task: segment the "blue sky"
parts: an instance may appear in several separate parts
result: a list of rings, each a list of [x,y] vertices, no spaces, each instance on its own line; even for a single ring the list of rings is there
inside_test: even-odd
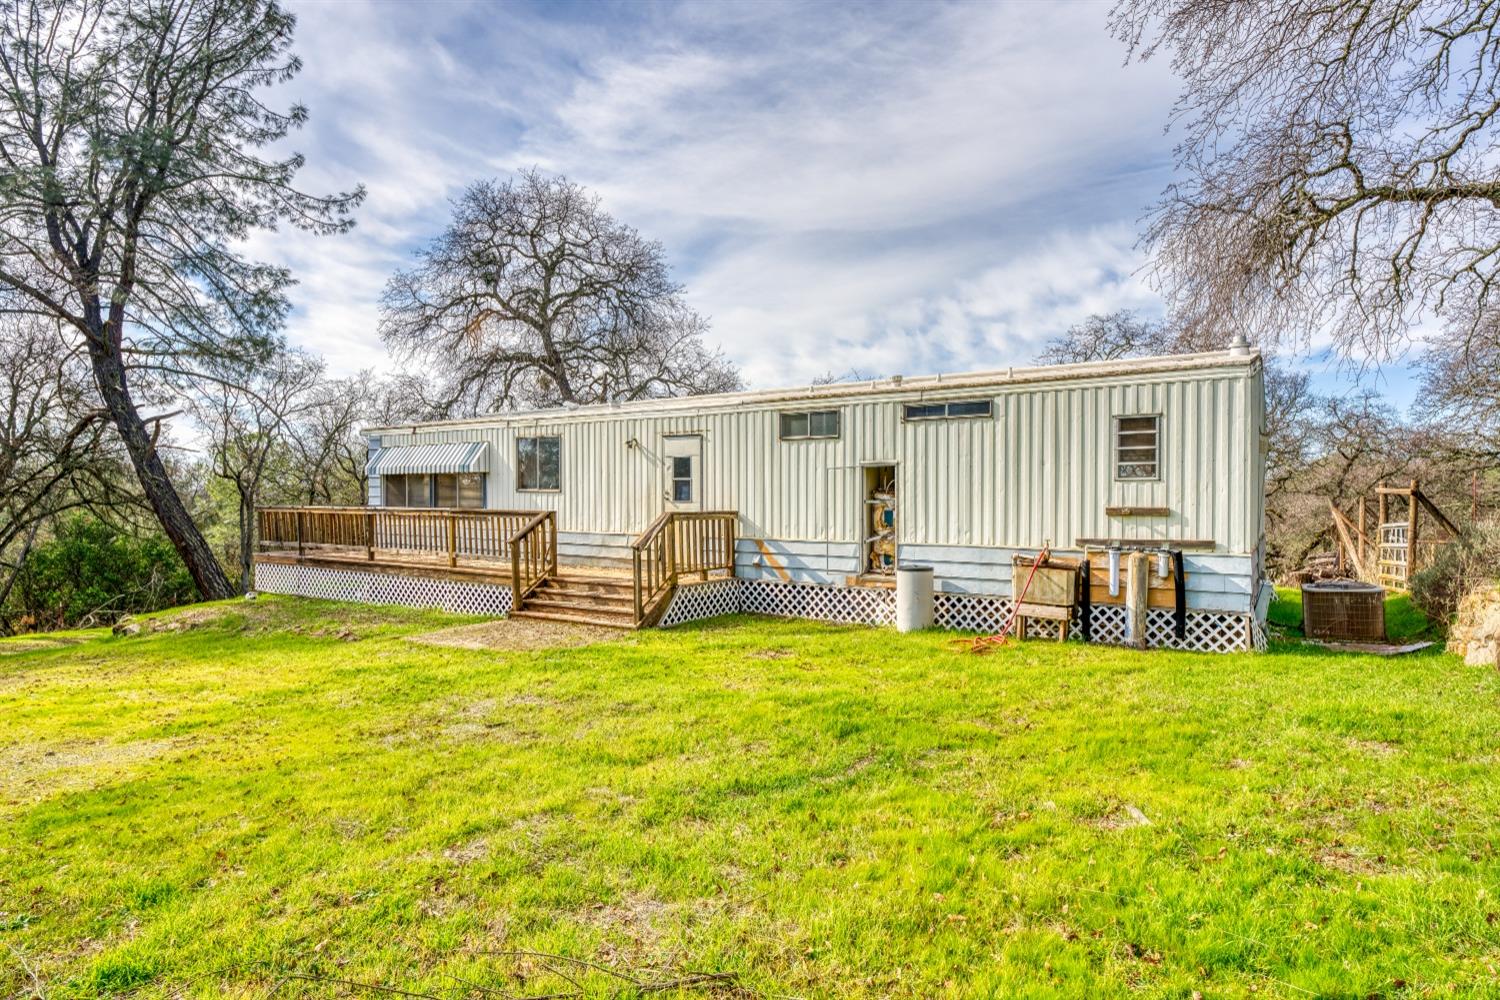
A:
[[[309,158],[301,183],[312,190],[368,185],[355,232],[333,239],[283,232],[256,237],[253,253],[291,265],[299,278],[290,337],[326,356],[335,372],[391,366],[377,334],[378,298],[387,276],[447,223],[450,200],[467,182],[536,164],[599,191],[610,211],[663,244],[692,305],[712,320],[711,338],[738,364],[753,387],[796,384],[828,372],[919,373],[1028,363],[1045,341],[1089,313],[1125,308],[1156,314],[1160,303],[1138,274],[1140,218],[1171,177],[1170,138],[1163,130],[1176,87],[1163,61],[1125,67],[1122,48],[1105,33],[1105,3],[885,4],[478,4],[293,0],[304,72],[279,95],[308,104],[312,119],[292,144]],[[1328,360],[1308,361],[1326,391],[1346,390],[1349,380]],[[1385,382],[1398,404],[1410,401],[1410,381],[1398,367]]]

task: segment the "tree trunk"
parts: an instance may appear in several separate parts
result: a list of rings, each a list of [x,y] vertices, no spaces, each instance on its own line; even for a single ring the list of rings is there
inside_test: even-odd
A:
[[[8,617],[4,614],[4,609],[14,585],[24,569],[40,526],[39,519],[31,524],[14,569],[0,590],[0,634],[11,634],[11,630]]]
[[[142,489],[165,533],[186,565],[202,597],[207,600],[227,599],[234,595],[234,588],[183,504],[157,452],[154,439],[139,414],[127,388],[125,370],[119,356],[102,345],[99,337],[88,340],[96,384],[130,457]]]
[[[239,494],[239,514],[240,548],[239,559],[240,569],[239,592],[243,594],[249,591],[251,582],[252,564],[252,553],[254,542],[254,515],[255,502],[254,497],[241,490]]]

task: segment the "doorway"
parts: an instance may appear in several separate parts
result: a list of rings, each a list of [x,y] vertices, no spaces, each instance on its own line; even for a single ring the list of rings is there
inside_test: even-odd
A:
[[[885,577],[894,575],[897,562],[897,520],[896,469],[895,465],[870,465],[862,467],[863,487],[861,496],[860,523],[862,527],[862,541],[861,574]]]
[[[702,435],[674,435],[665,437],[663,441],[663,468],[665,509],[675,511],[696,511],[701,509],[702,463]]]

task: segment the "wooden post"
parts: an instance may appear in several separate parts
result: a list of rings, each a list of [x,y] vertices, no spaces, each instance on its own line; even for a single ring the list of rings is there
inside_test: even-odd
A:
[[[456,516],[451,512],[446,515],[447,530],[448,563],[451,568],[456,566],[457,552]]]
[[[303,524],[304,512],[298,510],[295,515],[296,535],[297,547],[299,559],[304,556]]]
[[[1417,570],[1416,561],[1418,534],[1418,509],[1419,486],[1417,478],[1410,481],[1410,492],[1408,498],[1408,524],[1407,547],[1406,582],[1409,590],[1411,579]]]
[[[511,565],[511,585],[513,605],[512,610],[521,610],[523,600],[520,579],[520,557],[519,544],[514,541],[510,541]]]
[[[553,577],[558,576],[558,556],[557,533],[556,514],[549,515],[548,524],[549,552],[549,574]]]
[[[641,589],[641,553],[639,549],[632,547],[633,589],[633,602],[634,618],[637,625],[643,621],[643,605]]]
[[[1359,531],[1356,541],[1359,565],[1366,565],[1367,504],[1366,497],[1360,496],[1358,503],[1358,523]]]
[[[1147,619],[1149,584],[1149,554],[1144,552],[1132,552],[1127,555],[1126,568],[1127,639],[1136,649],[1144,649],[1146,645]]]
[[[677,551],[677,533],[678,523],[675,515],[669,514],[665,527],[665,577],[675,583],[676,575]]]
[[[375,557],[375,515],[374,511],[367,511],[366,516],[366,537],[367,559],[373,561]]]

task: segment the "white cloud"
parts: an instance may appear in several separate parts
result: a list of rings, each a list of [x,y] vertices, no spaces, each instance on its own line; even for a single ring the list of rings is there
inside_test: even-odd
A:
[[[284,233],[257,240],[255,249],[292,265],[301,280],[293,335],[345,371],[381,361],[377,297],[387,275],[448,220],[448,201],[467,181],[536,163],[591,186],[617,216],[665,242],[694,305],[713,319],[714,336],[757,386],[799,381],[848,367],[911,373],[1029,361],[1041,340],[1091,311],[1154,305],[1133,274],[1135,221],[1166,180],[1167,146],[1161,132],[1174,88],[1160,66],[1122,67],[1123,51],[1105,35],[1103,5],[927,5],[845,8],[828,5],[702,5],[581,9],[303,3],[297,47],[307,64],[296,90],[314,115],[298,146],[309,152],[308,188],[343,187],[360,178],[371,190],[355,233],[331,240]]]

